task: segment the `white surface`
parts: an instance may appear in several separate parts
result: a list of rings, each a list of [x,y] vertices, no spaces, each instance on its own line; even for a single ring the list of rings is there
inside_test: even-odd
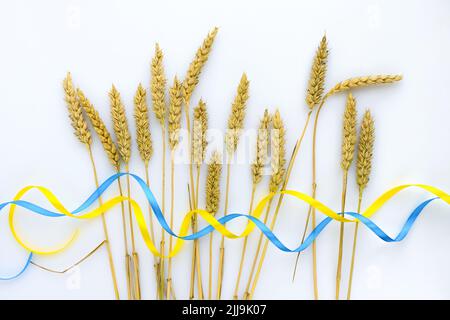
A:
[[[449,111],[450,55],[450,2],[444,1],[260,1],[2,1],[0,5],[0,25],[2,44],[0,63],[1,106],[0,121],[1,168],[0,201],[9,201],[21,187],[30,184],[44,185],[54,191],[69,208],[76,206],[94,189],[87,153],[72,134],[63,100],[61,82],[68,70],[72,72],[75,83],[82,88],[110,125],[107,92],[113,82],[121,92],[131,118],[133,96],[138,83],[149,85],[149,64],[157,40],[164,50],[166,71],[170,80],[176,73],[182,78],[197,48],[208,31],[214,26],[220,27],[213,51],[193,97],[194,102],[204,96],[210,112],[210,127],[222,130],[241,74],[244,70],[252,82],[246,128],[256,128],[264,107],[279,108],[286,121],[289,154],[306,116],[304,96],[312,58],[321,36],[326,32],[330,49],[329,70],[326,82],[328,88],[347,77],[380,73],[403,73],[404,81],[390,86],[355,91],[360,115],[369,106],[376,120],[376,143],[373,174],[364,199],[365,206],[388,188],[404,183],[427,183],[450,191]],[[437,201],[428,208],[406,240],[397,244],[387,244],[361,228],[352,297],[361,299],[422,298],[450,298],[450,258],[448,254],[450,211],[448,205]],[[64,275],[46,273],[32,266],[19,280],[0,283],[0,298],[42,298],[47,299],[114,298],[105,251],[103,249],[72,273]],[[318,140],[318,198],[335,209],[339,207],[341,174],[339,162],[344,94],[329,100],[321,118]],[[311,250],[305,252],[297,280],[292,284],[291,277],[295,254],[280,253],[271,245],[255,298],[312,299]],[[320,298],[333,298],[339,224],[334,223],[318,239],[318,263]],[[33,217],[20,210],[19,225],[30,241],[49,246],[66,239],[74,223],[67,220],[57,221]],[[78,242],[61,255],[35,257],[35,261],[52,268],[63,269],[95,246],[103,238],[99,220],[84,224]],[[418,190],[408,190],[397,197],[375,217],[375,221],[392,235],[397,232],[412,208],[430,195]],[[276,232],[285,243],[292,247],[298,244],[305,217],[306,206],[290,199],[285,201]],[[11,274],[19,268],[26,254],[13,240],[8,229],[6,214],[0,216],[0,274]],[[246,164],[233,167],[230,211],[246,211],[250,190],[249,168]],[[293,171],[290,188],[310,192],[310,138],[309,134]],[[115,210],[108,217],[122,297],[126,296],[119,211]],[[189,245],[174,260],[174,284],[178,299],[188,295],[191,249]],[[242,241],[227,241],[224,298],[231,298]],[[154,298],[154,286],[150,255],[139,238],[143,294],[144,298]],[[177,222],[187,208],[186,183],[187,166],[179,165],[177,169]],[[96,138],[94,151],[102,179],[113,173]],[[159,154],[151,160],[151,178],[156,184],[155,192],[159,197],[160,159]],[[346,288],[351,237],[349,227],[345,245],[343,292]],[[356,206],[354,174],[350,175],[348,209]],[[137,174],[144,173],[134,145],[131,167]],[[152,114],[152,135],[158,153],[161,146],[157,124]],[[204,275],[207,271],[207,240],[202,245]],[[42,197],[31,194],[26,198],[42,203]],[[265,187],[260,187],[257,196],[263,196]],[[238,232],[240,223],[229,225]],[[252,237],[251,248],[255,246],[256,233]],[[220,240],[216,233],[216,248]],[[107,195],[114,196],[115,188]]]

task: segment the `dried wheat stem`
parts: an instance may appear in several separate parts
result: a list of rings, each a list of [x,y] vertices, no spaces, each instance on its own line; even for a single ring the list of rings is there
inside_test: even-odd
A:
[[[343,171],[342,193],[341,198],[341,211],[342,215],[344,217],[347,188],[347,182],[348,172],[354,157],[354,153],[356,142],[357,131],[356,128],[357,117],[356,102],[351,93],[349,93],[347,97],[346,107],[344,112],[343,129],[343,133],[341,166]],[[335,298],[339,301],[342,266],[343,247],[344,235],[344,224],[342,221],[340,224],[339,246],[338,253],[338,260],[336,276],[336,293]]]
[[[373,149],[374,148],[375,132],[374,121],[368,109],[364,114],[360,131],[360,137],[358,146],[357,169],[357,183],[359,188],[358,213],[360,213],[363,192],[368,183],[372,167]],[[357,235],[359,223],[358,220],[355,225],[353,244],[350,272],[347,295],[347,300],[351,298],[351,293],[356,251]]]
[[[255,160],[252,165],[252,189],[251,193],[249,210],[249,214],[252,214],[254,198],[255,196],[256,187],[262,179],[263,169],[266,163],[267,154],[269,142],[269,130],[271,119],[267,109],[266,109],[260,123],[257,136],[256,151],[256,155]],[[243,241],[243,246],[241,254],[241,259],[239,264],[239,268],[237,277],[235,287],[233,298],[236,300],[238,297],[239,285],[242,273],[245,257],[246,250],[248,241],[248,236],[246,236]]]

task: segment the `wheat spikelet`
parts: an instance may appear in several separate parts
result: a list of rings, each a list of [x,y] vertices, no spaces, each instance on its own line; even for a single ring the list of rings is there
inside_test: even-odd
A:
[[[230,156],[236,151],[239,140],[240,133],[243,128],[244,121],[246,108],[246,104],[249,97],[249,82],[245,73],[244,73],[241,78],[237,91],[237,94],[232,105],[232,108],[230,116],[228,120],[228,128],[225,139],[226,143],[227,152]]]
[[[90,132],[87,125],[82,112],[82,109],[78,100],[75,89],[73,86],[72,80],[70,72],[68,72],[66,77],[63,82],[63,86],[65,94],[65,100],[69,113],[69,117],[76,136],[79,140],[81,142],[84,144],[90,145],[92,141]]]
[[[155,51],[155,55],[152,60],[151,69],[151,91],[153,107],[154,112],[156,117],[162,126],[165,126],[166,105],[165,98],[165,94],[166,80],[164,72],[163,61],[163,53],[158,44],[156,44]]]
[[[208,125],[208,118],[206,105],[201,98],[196,108],[194,108],[193,138],[192,149],[193,158],[194,164],[198,165],[202,163],[204,159],[206,151],[207,144],[206,133]]]
[[[326,96],[330,96],[337,93],[355,88],[381,84],[386,84],[396,82],[402,80],[402,75],[371,75],[373,76],[357,77],[348,79],[341,82],[337,84],[328,92]]]
[[[213,44],[216,35],[219,29],[216,26],[207,36],[204,40],[201,46],[197,51],[194,59],[191,63],[187,71],[187,73],[183,82],[183,98],[186,105],[189,101],[192,94],[199,81],[199,77],[203,67],[207,60]]]
[[[134,115],[136,126],[136,137],[139,153],[144,163],[148,163],[153,153],[153,149],[150,129],[149,124],[148,108],[146,100],[146,91],[142,85],[143,84],[139,84],[135,94],[134,101]]]
[[[219,207],[220,193],[220,183],[222,168],[221,160],[221,156],[219,152],[215,151],[212,155],[210,160],[208,164],[208,168],[206,186],[206,209],[209,213],[213,214],[217,213]]]
[[[271,160],[272,174],[270,182],[269,187],[270,192],[276,192],[280,186],[283,181],[285,173],[285,165],[286,161],[285,156],[285,130],[283,122],[280,114],[278,110],[274,114],[272,121],[273,125],[273,131],[271,136],[272,146],[272,155]]]
[[[361,126],[360,133],[358,150],[357,167],[357,183],[361,191],[366,187],[369,180],[372,164],[373,151],[375,135],[374,121],[369,110],[367,110],[364,114]]]
[[[327,42],[326,36],[324,35],[320,43],[315,55],[312,66],[310,74],[310,78],[308,84],[306,98],[306,102],[310,109],[314,108],[314,107],[320,103],[324,90],[324,85],[326,73],[328,53]]]
[[[113,84],[109,93],[112,121],[113,119],[113,127],[117,140],[118,147],[120,155],[123,161],[127,164],[129,161],[131,153],[131,137],[129,132],[128,125],[125,112],[125,108],[121,100],[120,94]]]
[[[347,97],[346,107],[344,113],[343,128],[343,132],[342,153],[341,166],[344,171],[348,171],[353,160],[354,156],[355,146],[357,138],[356,137],[357,133],[356,124],[357,120],[356,118],[357,114],[356,105],[356,101],[350,92]]]
[[[170,99],[168,118],[169,143],[171,149],[174,150],[179,142],[179,134],[181,125],[180,120],[181,122],[181,108],[182,100],[181,93],[182,85],[175,76],[173,84],[169,91]]]
[[[260,123],[257,136],[256,153],[255,160],[252,165],[253,184],[257,184],[261,181],[263,168],[264,168],[267,156],[269,141],[269,129],[271,121],[271,118],[269,114],[267,109],[266,109]]]
[[[83,92],[79,89],[77,89],[77,95],[82,107],[90,121],[101,142],[104,149],[110,161],[117,171],[120,169],[120,159],[119,154],[110,134],[107,129],[98,112],[90,102],[85,96]]]

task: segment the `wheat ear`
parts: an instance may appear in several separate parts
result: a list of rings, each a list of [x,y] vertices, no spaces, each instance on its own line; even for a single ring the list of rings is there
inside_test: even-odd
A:
[[[319,104],[321,100],[323,95],[327,64],[328,53],[327,40],[325,35],[324,35],[319,45],[314,58],[310,74],[310,78],[308,84],[306,98],[306,102],[309,108],[312,109]]]
[[[244,73],[241,78],[234,101],[232,104],[231,111],[228,121],[228,127],[226,135],[226,146],[227,152],[229,156],[233,154],[236,150],[238,145],[240,133],[243,128],[246,109],[246,105],[249,97],[249,82],[245,73]]]
[[[202,99],[200,99],[198,105],[194,108],[193,131],[193,136],[192,151],[194,164],[198,166],[203,162],[206,153],[207,141],[206,134],[208,123],[208,116],[207,112],[206,105]]]
[[[213,43],[219,29],[216,26],[207,36],[204,40],[202,44],[198,49],[194,59],[191,63],[187,71],[183,84],[183,96],[185,103],[189,101],[193,92],[195,88],[199,82],[199,78],[203,67],[208,59],[209,54],[212,48]]]
[[[153,148],[149,122],[148,108],[146,98],[146,91],[142,85],[143,84],[139,84],[134,97],[134,115],[136,126],[136,137],[138,149],[140,156],[142,160],[147,166],[150,159],[153,154]]]
[[[85,119],[82,112],[82,108],[78,100],[75,88],[74,88],[70,72],[68,72],[66,77],[63,82],[63,86],[65,94],[65,99],[67,106],[72,127],[76,136],[82,144],[90,145],[92,141],[90,132]]]
[[[168,120],[169,145],[172,150],[176,148],[179,142],[179,136],[181,125],[181,114],[182,94],[181,90],[183,86],[175,76],[173,84],[169,91],[170,101],[169,105]]]
[[[363,192],[368,183],[372,167],[373,149],[374,148],[375,132],[374,121],[369,110],[367,110],[364,114],[360,130],[360,134],[358,147],[357,166],[357,183],[359,188],[358,207],[357,212],[361,213],[361,207]],[[347,300],[351,299],[351,295],[353,276],[356,252],[357,238],[358,233],[359,221],[356,221],[355,224],[353,242],[351,262],[350,271],[347,294]]]
[[[370,76],[356,77],[345,80],[337,84],[330,90],[328,92],[326,96],[328,97],[337,93],[348,90],[358,88],[375,85],[393,83],[402,80],[402,75],[372,75]]]
[[[350,92],[348,93],[343,120],[343,135],[341,153],[341,167],[343,170],[342,191],[341,198],[341,210],[342,216],[344,216],[346,199],[348,172],[354,157],[357,132],[356,126],[357,118],[356,101]],[[342,221],[340,224],[339,240],[338,259],[336,277],[336,286],[335,297],[338,301],[340,294],[340,286],[342,270],[343,245],[344,237],[344,224]]]
[[[113,85],[109,93],[110,104],[111,108],[111,114],[113,123],[113,127],[117,140],[118,147],[120,155],[125,164],[128,164],[130,159],[131,153],[131,136],[129,132],[127,120],[125,112],[125,108],[121,100],[120,94],[114,85]]]
[[[117,171],[120,169],[120,160],[119,153],[105,125],[98,112],[91,103],[85,96],[81,89],[77,89],[77,95],[82,107],[90,121],[94,130],[97,134],[108,157],[111,163]]]

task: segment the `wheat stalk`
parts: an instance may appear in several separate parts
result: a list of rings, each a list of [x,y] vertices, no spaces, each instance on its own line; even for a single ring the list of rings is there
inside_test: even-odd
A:
[[[246,106],[249,96],[249,82],[245,73],[242,74],[235,98],[232,104],[231,111],[228,121],[228,128],[225,137],[225,141],[227,154],[226,179],[225,204],[224,211],[224,215],[227,215],[229,194],[230,176],[230,164],[231,158],[237,148],[241,131],[243,128]],[[222,236],[219,255],[218,281],[217,284],[217,300],[221,298],[223,276],[224,260],[224,247],[225,237]]]
[[[168,120],[169,144],[171,150],[176,148],[179,142],[179,134],[181,126],[181,114],[182,94],[181,89],[182,91],[182,85],[175,76],[173,84],[169,91],[170,101],[169,105]]]
[[[125,109],[119,92],[113,84],[109,93],[111,112],[113,127],[117,141],[119,153],[125,164],[126,169],[126,173],[129,173],[129,162],[131,154],[131,136],[129,132]],[[128,200],[129,223],[132,248],[132,255],[129,263],[133,270],[132,277],[134,282],[133,286],[134,292],[134,299],[140,300],[141,296],[140,285],[139,261],[138,254],[136,250],[134,229],[133,222],[133,217],[131,204]],[[126,175],[127,191],[127,195],[131,200],[131,189],[130,176]]]
[[[357,212],[361,213],[361,207],[363,192],[368,183],[372,167],[373,149],[374,148],[375,132],[374,121],[369,110],[367,110],[364,114],[360,130],[360,135],[358,147],[357,168],[357,183],[359,188],[358,207]],[[354,268],[359,221],[355,221],[355,225],[353,241],[352,254],[350,272],[347,294],[347,299],[349,300],[351,296],[352,283]]]
[[[240,133],[243,128],[246,108],[246,106],[249,96],[249,82],[245,73],[244,73],[241,78],[234,101],[232,104],[231,112],[228,121],[228,127],[225,139],[226,143],[227,154],[230,156],[236,151],[238,145]]]
[[[76,136],[82,144],[90,145],[92,141],[90,132],[85,119],[83,115],[81,106],[78,100],[75,88],[74,88],[70,72],[68,72],[66,77],[63,82],[63,86],[65,94],[65,102],[66,102],[72,127]]]
[[[162,169],[161,173],[162,195],[162,213],[165,214],[165,173],[166,151],[166,102],[165,98],[166,86],[166,79],[163,64],[163,53],[158,44],[155,47],[155,53],[151,65],[151,93],[154,113],[161,126],[161,131],[163,144],[162,151]],[[160,287],[164,292],[165,268],[165,262],[162,257],[160,260],[160,272],[161,276],[160,281]],[[162,237],[161,235],[160,250],[161,254],[164,254],[165,250],[165,233],[164,228],[161,229]]]
[[[310,78],[308,84],[306,98],[306,102],[309,108],[312,109],[319,104],[322,98],[324,90],[324,86],[327,64],[328,53],[327,42],[326,36],[324,35],[319,45],[314,58],[310,74]]]
[[[266,108],[263,117],[261,118],[257,136],[256,147],[256,154],[255,159],[251,167],[252,173],[252,189],[250,199],[249,214],[252,214],[254,198],[257,184],[262,180],[263,169],[265,165],[268,151],[269,139],[269,129],[271,122],[271,117]],[[237,300],[238,298],[239,285],[242,274],[248,240],[248,236],[244,237],[243,245],[241,254],[241,258],[237,275],[233,299]]]
[[[210,214],[215,215],[219,209],[220,195],[220,184],[222,169],[221,156],[219,152],[214,151],[208,164],[207,178],[206,181],[206,209]],[[209,246],[209,262],[208,285],[208,299],[211,300],[212,298],[212,273],[213,237],[213,233],[210,233]]]
[[[196,198],[198,197],[195,193],[193,171],[193,160],[191,134],[191,126],[189,112],[189,105],[192,94],[199,81],[201,71],[207,60],[213,44],[216,35],[219,29],[214,28],[207,36],[200,47],[197,51],[195,56],[188,69],[183,82],[182,93],[185,109],[185,113],[188,136],[188,146],[190,154],[189,177],[192,188],[190,201],[194,208],[197,208]],[[189,298],[194,299],[195,261],[199,260],[197,256],[198,254],[196,247],[198,247],[198,241],[194,241],[194,249],[192,257],[192,268]],[[199,285],[198,289],[200,299],[203,295],[201,285],[201,274],[197,276]],[[195,213],[192,219],[192,223],[193,231],[196,227],[197,216]],[[200,270],[200,266],[198,265],[198,270]]]
[[[202,44],[198,49],[194,59],[191,63],[187,71],[185,78],[183,82],[183,98],[185,102],[185,105],[188,105],[192,94],[195,88],[199,82],[199,77],[201,73],[203,67],[208,59],[208,57],[213,45],[215,37],[218,31],[216,26],[207,36],[204,40]]]
[[[146,100],[146,91],[142,85],[143,84],[139,84],[134,97],[134,115],[136,126],[136,137],[138,149],[141,158],[146,165],[147,166],[150,159],[153,153],[153,148],[149,122],[148,108]]]
[[[341,198],[341,210],[342,216],[344,216],[346,199],[348,171],[352,162],[353,161],[357,134],[356,126],[357,118],[356,101],[350,92],[348,93],[343,120],[343,135],[341,153],[341,167],[343,171],[342,191]],[[338,258],[336,277],[336,292],[335,296],[337,301],[339,299],[340,291],[340,286],[342,270],[343,245],[344,237],[344,222],[340,223]]]
[[[105,125],[98,112],[91,103],[85,96],[81,89],[77,89],[77,95],[82,107],[90,121],[94,130],[97,134],[107,155],[109,160],[116,170],[119,171],[120,169],[120,158],[119,153],[112,139],[110,134]]]
[[[272,119],[271,148],[272,148],[271,161],[271,165],[272,173],[269,185],[269,189],[271,193],[276,192],[280,187],[284,179],[286,171],[285,166],[286,162],[285,155],[285,131],[284,124],[279,111],[277,109]],[[265,258],[268,246],[268,240],[266,239],[255,274],[255,269],[262,243],[263,237],[262,232],[259,238],[257,247],[247,284],[245,296],[246,299],[251,299],[253,296]],[[271,207],[272,201],[269,201],[264,218],[264,224],[267,224],[269,212]],[[278,215],[274,215],[270,227],[273,230]],[[254,274],[254,278],[250,290],[250,284]]]

